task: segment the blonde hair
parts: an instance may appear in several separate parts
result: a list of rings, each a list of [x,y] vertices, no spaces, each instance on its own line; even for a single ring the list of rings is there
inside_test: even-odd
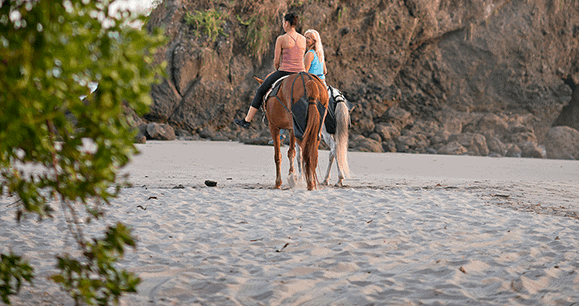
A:
[[[304,34],[304,36],[310,33],[313,35],[315,42],[313,49],[316,53],[317,54],[321,64],[323,65],[325,60],[324,55],[323,46],[321,40],[320,35],[317,30],[312,29],[308,29]]]

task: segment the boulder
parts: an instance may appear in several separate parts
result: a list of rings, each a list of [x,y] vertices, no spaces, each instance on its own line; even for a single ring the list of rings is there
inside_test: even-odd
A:
[[[505,144],[502,143],[498,137],[494,136],[491,136],[487,138],[487,145],[489,150],[489,154],[494,152],[495,156],[505,156],[505,155],[507,151]]]
[[[506,157],[521,157],[522,155],[522,151],[518,145],[514,144],[510,144],[507,149]]]
[[[143,144],[147,143],[146,142],[146,136],[142,135],[136,135],[134,139],[134,143]]]
[[[361,135],[357,135],[353,137],[352,138],[349,143],[349,146],[357,151],[364,152],[383,152],[382,143],[372,139],[367,138]]]
[[[471,147],[471,151],[473,155],[480,156],[487,156],[489,153],[488,145],[487,145],[485,136],[484,136],[480,134],[474,134],[473,139],[473,144]]]
[[[173,128],[168,124],[161,124],[153,122],[154,123],[151,123],[147,124],[146,128],[147,136],[148,139],[157,140],[175,140],[176,136]]]
[[[452,135],[446,130],[442,130],[437,132],[436,132],[430,140],[431,145],[434,146],[438,144],[444,144],[448,142],[449,138]]]
[[[547,152],[547,157],[553,159],[579,159],[579,131],[567,126],[557,126],[550,129],[547,133],[543,144]]]
[[[375,130],[375,124],[372,118],[372,112],[367,108],[361,107],[357,107],[352,111],[351,118],[351,125],[350,129],[351,133],[355,134],[359,134],[368,133]]]
[[[373,133],[369,135],[368,138],[374,140],[378,142],[381,142],[382,140],[381,136],[377,133]]]
[[[398,137],[395,141],[396,145],[397,152],[406,152],[411,149],[415,148],[417,144],[417,139],[413,136],[407,135],[406,135]]]
[[[497,136],[504,135],[508,129],[508,125],[507,121],[497,115],[492,113],[489,113],[482,116],[480,120],[475,124],[475,131],[486,136],[487,138],[491,136]]]
[[[381,137],[382,141],[388,141],[397,137],[400,136],[400,129],[397,127],[392,123],[388,122],[389,123],[382,123],[384,122],[376,124],[375,128],[375,132]]]
[[[381,117],[377,119],[377,122],[387,122],[391,123],[400,130],[401,130],[413,122],[411,115],[411,113],[399,107],[390,107]]]
[[[524,125],[517,125],[509,127],[506,135],[504,137],[507,143],[523,144],[529,142],[537,142],[537,139],[535,135],[534,130],[532,126]]]
[[[537,143],[533,142],[525,142],[527,143],[523,143],[520,145],[521,151],[521,157],[536,158],[545,158],[546,156],[546,151],[544,147],[537,145]]]
[[[486,141],[486,139],[483,135],[479,134],[471,133],[460,133],[462,134],[457,134],[449,136],[449,142],[457,142],[467,149],[471,155],[480,156],[484,156],[488,155],[489,151]]]
[[[464,114],[455,110],[446,108],[446,109],[433,113],[433,117],[439,122],[443,130],[444,130],[451,134],[457,134],[462,133],[463,129],[463,123],[466,119]]]
[[[139,141],[142,141],[142,137],[145,137],[145,141],[146,141],[147,135],[147,123],[142,123],[137,126],[138,130],[137,134],[135,137],[134,141],[138,143],[142,143]]]
[[[465,154],[469,151],[457,141],[453,141],[443,146],[439,149],[436,151],[440,154],[451,155],[463,155]]]
[[[396,152],[396,143],[392,140],[388,140],[390,141],[383,141],[382,143],[382,147],[384,152]]]

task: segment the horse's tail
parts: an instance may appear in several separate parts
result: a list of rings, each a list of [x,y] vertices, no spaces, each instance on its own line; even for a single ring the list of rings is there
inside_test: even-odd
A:
[[[302,142],[304,143],[303,158],[304,170],[309,191],[310,190],[316,189],[317,181],[317,176],[315,171],[317,167],[319,139],[318,135],[320,128],[320,115],[317,108],[317,102],[319,99],[319,91],[316,82],[312,80],[308,80],[305,84],[307,97],[309,102],[307,124],[306,129],[304,133]]]
[[[350,121],[350,117],[348,108],[346,104],[347,103],[339,102],[336,105],[335,113],[336,121],[336,132],[334,136],[336,144],[336,159],[339,167],[346,178],[350,178],[351,174],[348,163],[347,155],[348,147],[348,139],[349,137],[348,132]]]

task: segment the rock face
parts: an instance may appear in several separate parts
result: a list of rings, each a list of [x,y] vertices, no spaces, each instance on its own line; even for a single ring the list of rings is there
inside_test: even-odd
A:
[[[279,21],[284,12],[295,11],[302,17],[298,32],[313,28],[320,32],[324,45],[328,70],[327,83],[342,90],[349,101],[356,105],[352,113],[351,146],[353,150],[382,152],[387,151],[474,155],[567,158],[579,158],[575,155],[562,155],[552,152],[556,146],[549,140],[553,126],[565,126],[576,131],[579,127],[579,1],[539,0],[512,1],[508,0],[380,0],[358,1],[343,0],[305,1],[215,1],[165,0],[151,14],[147,28],[163,26],[170,41],[156,56],[158,61],[168,61],[167,79],[152,88],[153,105],[145,120],[170,124],[175,128],[205,138],[250,141],[262,136],[267,129],[257,117],[249,131],[236,127],[231,121],[244,115],[258,85],[252,75],[264,77],[273,70],[273,49],[276,36],[283,32]],[[219,12],[223,17],[222,31],[214,41],[206,35],[196,36],[194,27],[185,24],[185,14],[198,12]],[[250,38],[263,37],[265,42],[263,50]],[[251,28],[255,20],[265,20],[265,26]]]

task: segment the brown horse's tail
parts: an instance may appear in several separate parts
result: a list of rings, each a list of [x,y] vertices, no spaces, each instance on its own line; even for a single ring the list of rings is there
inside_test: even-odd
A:
[[[308,80],[305,84],[309,105],[308,106],[307,124],[302,141],[304,145],[303,154],[304,171],[305,173],[308,190],[312,190],[316,189],[317,181],[317,176],[315,171],[317,167],[318,159],[318,153],[319,139],[318,135],[320,128],[320,115],[317,108],[317,102],[319,99],[319,91],[316,82],[312,80]]]

